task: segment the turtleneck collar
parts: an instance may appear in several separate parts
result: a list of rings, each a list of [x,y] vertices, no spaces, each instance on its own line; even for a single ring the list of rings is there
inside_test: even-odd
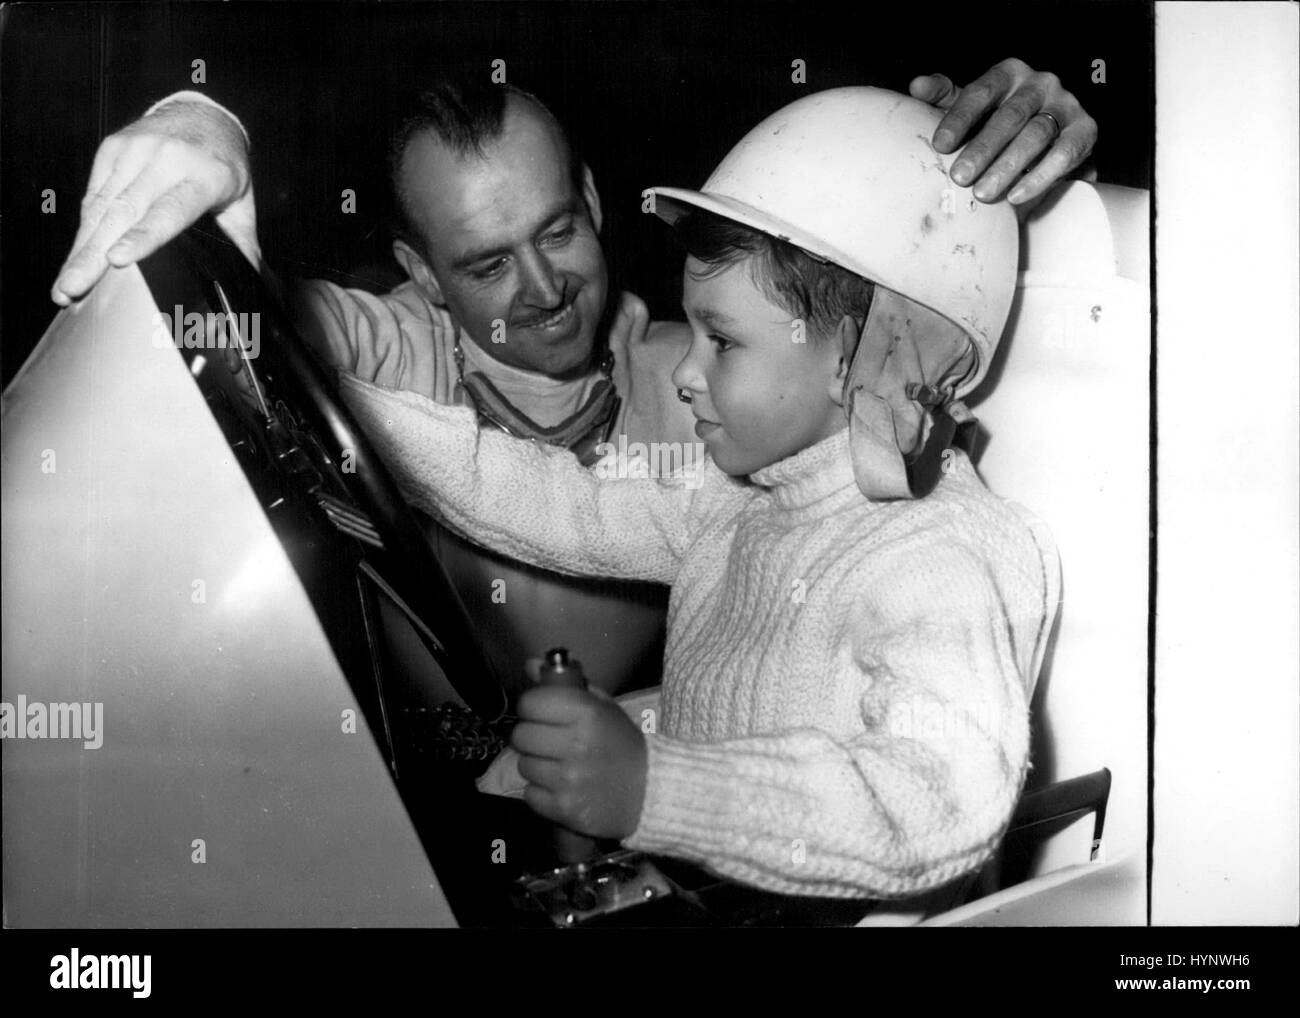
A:
[[[558,380],[546,375],[507,364],[491,356],[473,341],[464,330],[459,329],[459,340],[464,356],[466,373],[477,371],[485,375],[512,404],[523,409],[539,425],[551,427],[573,414],[580,408],[597,382],[603,377],[598,370],[573,379]]]
[[[750,475],[751,483],[767,490],[777,505],[783,509],[795,510],[810,506],[847,489],[859,498],[849,446],[849,432],[847,425],[831,436],[789,457],[767,466]]]

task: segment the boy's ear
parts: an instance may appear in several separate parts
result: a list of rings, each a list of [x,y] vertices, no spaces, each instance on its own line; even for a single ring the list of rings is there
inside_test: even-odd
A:
[[[827,355],[835,360],[835,369],[828,388],[830,399],[838,406],[844,406],[844,385],[861,337],[862,325],[850,315],[843,315],[836,329],[828,338],[827,347]]]
[[[595,183],[593,174],[589,166],[585,162],[582,168],[583,194],[583,199],[588,209],[595,231],[599,234],[602,224],[602,213],[599,195]]]
[[[445,306],[445,300],[439,283],[422,255],[403,240],[398,239],[393,242],[393,254],[396,259],[408,276],[434,305],[441,307]]]

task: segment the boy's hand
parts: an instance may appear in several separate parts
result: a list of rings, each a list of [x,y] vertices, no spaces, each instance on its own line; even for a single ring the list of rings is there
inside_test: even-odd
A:
[[[647,757],[644,736],[612,698],[602,692],[559,687],[538,687],[521,694],[517,709],[520,720],[511,735],[511,744],[521,755],[518,771],[529,782],[524,799],[535,812],[574,831],[594,837],[621,839],[631,835],[638,825],[645,792]]]
[[[978,201],[994,202],[1010,189],[1007,200],[1017,206],[1037,198],[1087,159],[1098,139],[1098,125],[1054,74],[1037,72],[1018,59],[1001,61],[969,85],[959,89],[943,74],[916,77],[908,87],[913,96],[947,111],[937,128],[932,143],[939,153],[954,153],[989,112],[987,123],[952,166],[952,179],[962,187],[974,183],[973,192]],[[1043,152],[1047,152],[1030,171],[1026,171]]]
[[[239,126],[220,110],[199,102],[174,101],[103,140],[98,149],[81,209],[81,223],[70,254],[51,289],[51,299],[64,306],[88,292],[111,266],[122,268],[147,256],[180,233],[211,208],[220,212],[230,207],[233,230],[223,222],[247,257],[255,261],[256,244],[247,146]]]

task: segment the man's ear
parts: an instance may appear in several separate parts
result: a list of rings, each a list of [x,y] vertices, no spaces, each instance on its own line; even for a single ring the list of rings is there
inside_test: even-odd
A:
[[[589,166],[584,163],[582,168],[583,198],[589,212],[595,231],[599,234],[602,224],[602,215],[600,199],[595,183],[593,174]]]
[[[829,383],[829,394],[832,401],[838,406],[844,406],[844,387],[861,335],[861,324],[850,315],[844,315],[836,329],[826,340],[827,357],[834,362],[834,372]]]
[[[396,259],[408,276],[417,286],[430,302],[439,307],[446,306],[441,287],[423,256],[403,240],[398,239],[393,241],[393,254]]]

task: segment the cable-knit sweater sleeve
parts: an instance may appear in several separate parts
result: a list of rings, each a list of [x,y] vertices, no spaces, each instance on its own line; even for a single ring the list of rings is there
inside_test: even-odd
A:
[[[408,497],[417,505],[437,515],[474,540],[508,556],[563,573],[672,583],[688,540],[689,515],[696,492],[684,478],[642,479],[597,477],[566,450],[515,439],[498,432],[479,429],[471,408],[439,405],[414,392],[389,390],[363,381],[345,372],[340,375],[343,396]]]
[[[783,893],[840,897],[901,898],[931,890],[975,869],[992,853],[1013,811],[1028,764],[1027,690],[1034,643],[1016,636],[1042,629],[1042,594],[1027,589],[1019,605],[1010,603],[983,558],[963,546],[935,544],[918,559],[914,553],[887,555],[861,574],[858,591],[844,591],[847,614],[831,626],[840,672],[820,690],[824,702],[844,704],[826,726],[708,743],[650,736],[646,796],[639,826],[627,846],[680,857],[708,865],[720,874]]]

